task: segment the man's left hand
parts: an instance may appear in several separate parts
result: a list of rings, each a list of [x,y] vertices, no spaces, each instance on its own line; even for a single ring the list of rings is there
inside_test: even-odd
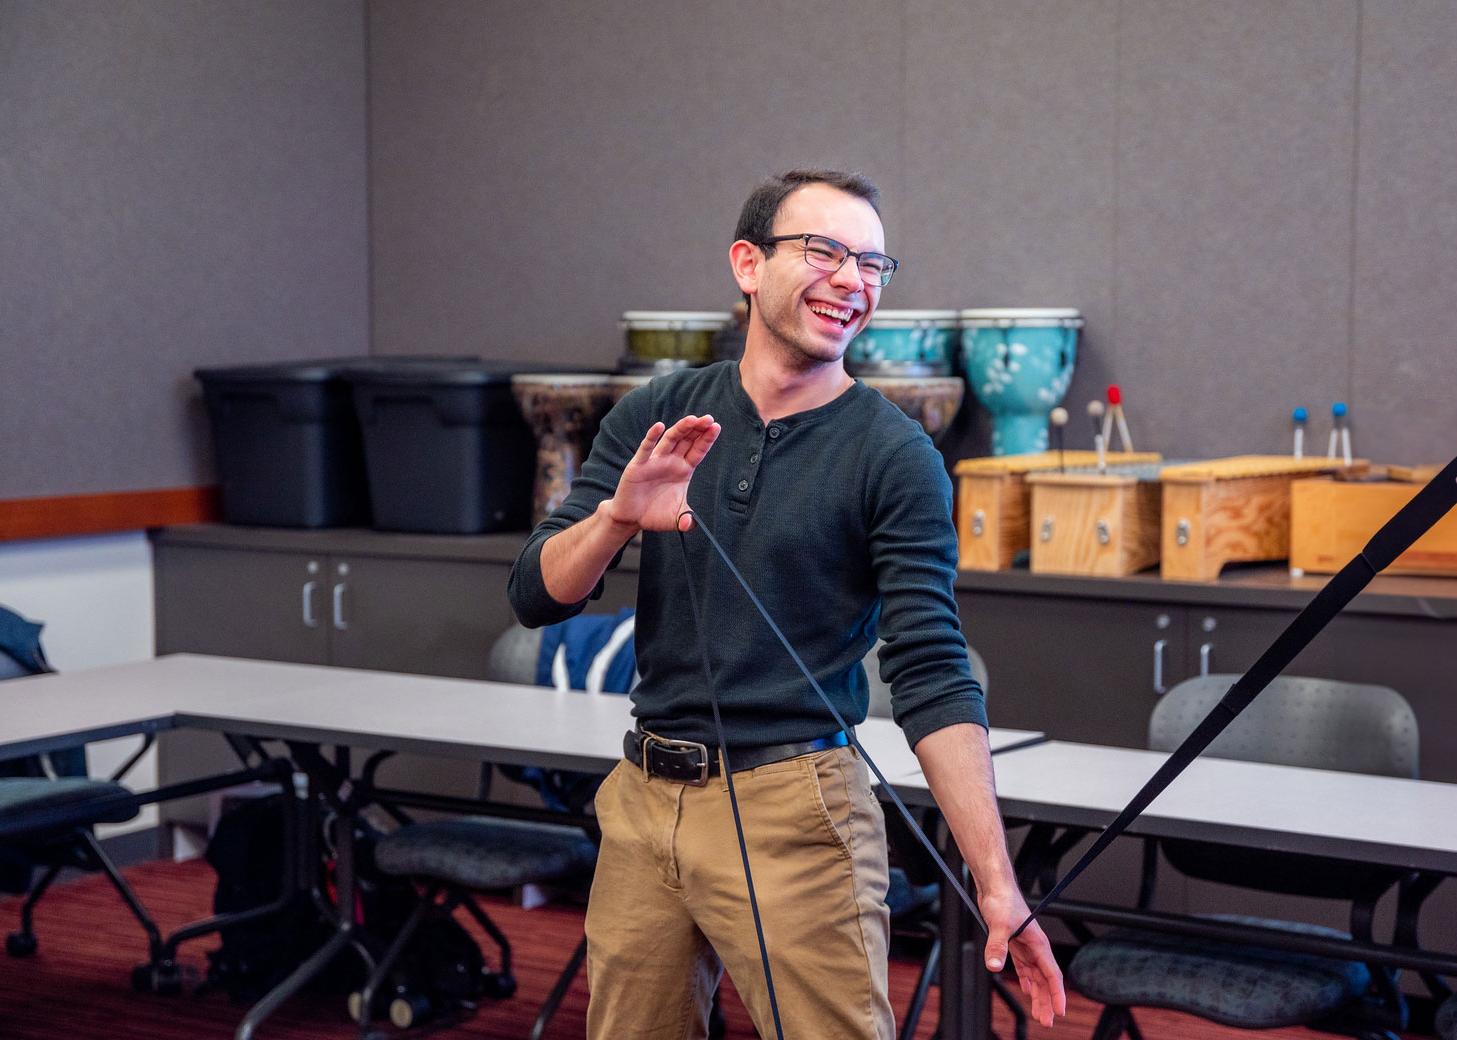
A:
[[[1056,1015],[1066,1016],[1066,997],[1062,973],[1054,958],[1049,941],[1038,923],[1034,920],[1010,945],[1010,953],[1021,989],[1030,1000],[1032,1018],[1044,1026],[1052,1026]],[[1014,889],[1005,893],[978,893],[978,903],[989,932],[985,948],[985,963],[989,971],[1001,972],[1008,954],[1010,936],[1029,914],[1028,908],[1020,893]]]

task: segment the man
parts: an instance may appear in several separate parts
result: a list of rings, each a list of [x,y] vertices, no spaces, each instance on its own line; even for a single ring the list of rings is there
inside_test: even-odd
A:
[[[953,595],[956,550],[948,481],[941,458],[918,425],[844,371],[843,351],[869,320],[897,263],[885,254],[876,188],[856,175],[798,170],[760,185],[745,205],[730,253],[732,273],[751,306],[743,360],[665,376],[627,395],[608,415],[567,501],[533,533],[509,579],[513,607],[528,626],[557,621],[581,609],[629,540],[643,531],[636,637],[641,681],[632,699],[638,726],[596,798],[603,839],[587,917],[590,1037],[701,1038],[723,958],[763,1037],[775,1034],[717,744],[691,594],[700,604],[785,1037],[894,1038],[894,1022],[886,991],[888,929],[885,827],[867,769],[685,510],[691,508],[726,549],[843,716],[853,724],[865,718],[869,696],[861,660],[881,634],[881,673],[891,685],[893,707],[975,879],[980,908],[990,927],[986,966],[1001,970],[1011,933],[1027,914],[1009,862],[994,793],[981,690],[971,677]],[[1021,985],[1044,1024],[1066,1011],[1061,975],[1042,931],[1034,923],[1010,947]]]

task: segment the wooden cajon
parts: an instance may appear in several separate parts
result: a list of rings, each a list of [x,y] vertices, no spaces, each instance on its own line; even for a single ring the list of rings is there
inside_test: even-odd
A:
[[[1030,474],[1026,479],[1031,488],[1031,530],[1030,567],[1033,572],[1096,576],[1127,576],[1154,565],[1159,561],[1161,488],[1153,471],[1142,480],[1138,474],[1085,472],[1073,473],[1042,472]]]
[[[1283,560],[1290,552],[1290,487],[1296,478],[1348,468],[1336,459],[1248,455],[1164,467],[1161,476],[1163,488],[1161,558],[1161,576],[1167,580],[1214,581],[1226,563]],[[1357,462],[1350,468],[1363,469],[1367,463]]]
[[[1441,467],[1388,467],[1388,474],[1410,476],[1413,480],[1390,480],[1382,482],[1345,482],[1327,478],[1296,480],[1291,487],[1290,568],[1307,573],[1335,573],[1357,555],[1380,527],[1413,498]],[[1386,568],[1384,573],[1457,576],[1457,511],[1444,517]]]
[[[993,571],[1010,569],[1017,553],[1030,548],[1029,520],[1030,490],[1025,481],[1029,473],[1067,468],[1095,468],[1098,455],[1092,451],[1080,450],[983,457],[961,460],[953,469],[958,482],[957,505],[960,568],[968,570]],[[1108,452],[1105,457],[1110,466],[1158,462],[1161,456],[1156,453]]]

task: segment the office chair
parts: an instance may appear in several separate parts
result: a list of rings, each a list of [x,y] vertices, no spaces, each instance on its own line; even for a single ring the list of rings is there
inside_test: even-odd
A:
[[[1439,1040],[1457,1040],[1457,996],[1452,996],[1447,999],[1437,1011],[1435,1019],[1435,1032]]]
[[[490,936],[499,949],[499,970],[487,977],[487,996],[506,997],[515,992],[510,942],[470,894],[475,891],[514,888],[529,884],[580,884],[590,879],[597,855],[596,839],[579,825],[481,816],[467,816],[407,824],[380,839],[374,850],[375,867],[383,874],[411,879],[425,894],[350,1006],[367,1036],[372,1007],[411,938],[430,913],[464,908]],[[487,673],[493,681],[536,684],[543,632],[513,625],[492,645]],[[558,771],[505,770],[512,777],[536,783],[550,806],[580,819],[602,778]],[[578,973],[586,955],[586,940],[583,936],[541,1008],[529,1036],[539,1040]],[[401,1028],[414,1024],[423,1008],[412,994],[399,994],[389,1005],[390,1019]],[[491,765],[482,770],[481,798],[489,794]],[[610,671],[604,666],[588,673],[599,687]],[[609,641],[608,653],[615,653],[623,640]]]
[[[941,951],[939,888],[941,873],[898,814],[889,812],[884,815],[888,842],[896,862],[891,868],[886,901],[894,931],[925,936],[930,942],[898,1035],[904,1040],[914,1036],[938,968]],[[889,685],[880,678],[878,654],[885,641],[879,639],[862,662],[870,685],[870,717],[891,717],[891,694]],[[1016,1036],[1021,1040],[1026,1036],[1027,1022],[1025,1012],[1001,978],[993,977],[993,986],[1014,1015]],[[985,662],[972,647],[967,648],[972,674],[984,692],[988,690],[989,676]],[[923,831],[940,824],[935,810],[922,810],[918,815]]]
[[[27,894],[21,906],[20,929],[7,935],[5,946],[10,957],[29,957],[39,948],[33,920],[35,908],[65,867],[104,872],[148,937],[150,966],[164,960],[162,936],[132,889],[91,832],[95,824],[128,822],[139,813],[135,803],[116,803],[133,792],[119,782],[152,744],[152,736],[107,780],[88,779],[84,747],[0,762],[0,816],[40,811],[64,811],[70,822],[63,825],[41,825],[34,831],[7,839],[0,847],[0,890]],[[41,627],[0,606],[0,681],[52,671],[38,640]],[[38,882],[31,884],[35,868],[45,868]]]
[[[1300,1025],[1367,1038],[1389,1038],[1405,1024],[1406,1008],[1391,971],[1357,962],[1172,935],[1118,928],[1083,945],[1069,965],[1068,982],[1078,992],[1106,1006],[1093,1034],[1095,1040],[1138,1035],[1132,1007],[1168,1007],[1232,1027],[1254,1029]],[[1391,688],[1310,678],[1278,677],[1211,746],[1208,754],[1231,759],[1414,778],[1418,771],[1418,731],[1415,715],[1405,700]],[[1259,850],[1238,850],[1193,840],[1145,839],[1144,874],[1137,905],[1146,909],[1153,897],[1159,856],[1185,876],[1262,891],[1340,900],[1351,905],[1351,935],[1369,943],[1375,903],[1406,874],[1392,868]],[[1149,747],[1171,752],[1220,699],[1239,676],[1209,675],[1189,679],[1172,688],[1156,706],[1149,723]],[[1268,927],[1299,934],[1347,939],[1337,930],[1303,923],[1215,914],[1213,919]]]

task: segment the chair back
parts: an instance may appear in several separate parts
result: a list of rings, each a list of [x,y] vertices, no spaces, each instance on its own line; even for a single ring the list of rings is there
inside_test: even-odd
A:
[[[483,798],[489,789],[491,772],[494,768],[510,779],[535,788],[548,808],[578,814],[591,801],[603,777],[574,771],[545,769],[540,767],[484,764],[479,790]],[[548,628],[530,629],[514,621],[493,643],[488,659],[487,676],[488,680],[536,686],[545,666],[541,659]],[[630,691],[621,688],[625,666],[614,671],[613,666],[625,641],[631,640],[633,629],[629,619],[616,618],[609,637],[588,662],[583,659],[578,662],[579,669],[586,663],[585,687],[589,692],[622,694]],[[566,663],[567,622],[557,629],[556,648],[550,667],[551,685],[558,689],[570,689],[575,685]],[[635,671],[629,678],[635,683]]]
[[[1414,712],[1404,698],[1392,688],[1315,678],[1278,676],[1211,745],[1207,753],[1213,757],[1409,778],[1418,776],[1418,729]],[[1159,842],[1166,858],[1176,869],[1192,877],[1266,891],[1347,900],[1370,900],[1401,877],[1401,870],[1323,860],[1318,857],[1221,846],[1194,841],[1165,839]],[[1213,674],[1184,680],[1162,697],[1149,719],[1149,747],[1171,752],[1212,709],[1239,677],[1231,674]]]
[[[1222,758],[1408,778],[1419,776],[1419,734],[1416,716],[1404,697],[1389,687],[1315,678],[1278,676],[1211,745],[1207,754]],[[1149,748],[1170,752],[1189,735],[1239,677],[1231,674],[1213,674],[1187,679],[1170,690],[1155,707],[1149,721]]]
[[[42,647],[39,637],[44,625],[29,620],[7,608],[0,605],[0,681],[53,672]],[[38,777],[49,776],[84,777],[88,772],[84,746],[53,751],[47,754],[0,761],[0,776]]]
[[[891,703],[891,693],[889,685],[880,678],[879,652],[885,640],[878,640],[862,661],[868,681],[870,694],[869,717],[892,718]],[[988,689],[989,676],[984,660],[974,649],[968,646],[967,651],[973,677],[979,683],[985,695]]]
[[[487,679],[527,685],[548,685],[560,690],[579,689],[594,693],[629,693],[638,681],[633,650],[634,626],[633,611],[625,610],[610,614],[584,614],[568,621],[534,630],[515,622],[499,636],[489,652]],[[555,650],[549,663],[541,660],[542,653],[551,651],[554,646]]]
[[[514,623],[498,637],[491,647],[487,670],[487,678],[493,681],[529,685],[536,684],[538,661],[543,634],[541,629],[529,629],[518,623]]]

